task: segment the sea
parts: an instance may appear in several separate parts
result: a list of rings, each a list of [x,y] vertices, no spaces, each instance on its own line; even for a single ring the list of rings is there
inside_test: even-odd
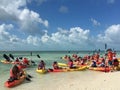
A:
[[[101,73],[102,72],[96,72],[88,70],[84,71],[67,72],[51,73],[41,74],[36,72],[37,65],[26,68],[26,72],[30,75],[32,76],[31,81],[28,81],[26,80],[21,84],[17,86],[12,88],[8,88],[4,86],[5,81],[8,80],[9,76],[9,72],[11,67],[12,67],[12,64],[4,64],[0,62],[0,90],[65,90],[66,84],[78,79],[77,77],[79,77],[80,80],[83,81],[87,80],[86,76],[87,77],[92,77],[88,79],[93,80],[91,79],[93,76],[93,78],[97,76],[97,75]],[[66,63],[66,61],[60,58],[66,55],[72,56],[70,55],[74,54],[78,54],[76,55],[83,57],[85,55],[91,55],[95,53],[96,52],[90,51],[0,51],[0,60],[4,60],[3,54],[5,54],[9,56],[9,54],[11,54],[15,57],[13,58],[21,57],[25,58],[24,57],[28,58],[28,59],[33,61],[37,64],[41,61],[39,60],[44,60],[46,64],[46,68],[52,68],[52,63],[55,61],[63,63]],[[104,56],[105,51],[101,51],[100,54],[100,56]],[[117,57],[120,57],[120,53],[118,50],[117,55]],[[71,87],[72,84],[69,84],[71,85],[67,87]],[[79,90],[77,89],[73,88],[75,89],[73,90]],[[39,55],[40,57],[36,56]],[[72,90],[71,88],[70,90]]]

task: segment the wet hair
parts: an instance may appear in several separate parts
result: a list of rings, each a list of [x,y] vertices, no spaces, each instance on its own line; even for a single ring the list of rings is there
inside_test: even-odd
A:
[[[42,60],[41,59],[40,64],[44,64],[45,66],[45,62]]]
[[[44,62],[42,59],[41,62]]]
[[[57,62],[55,61],[52,63],[57,64]]]

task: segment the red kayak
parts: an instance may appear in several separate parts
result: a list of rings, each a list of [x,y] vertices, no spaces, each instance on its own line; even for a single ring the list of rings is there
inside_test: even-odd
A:
[[[20,84],[25,80],[26,75],[22,75],[19,80],[15,80],[11,82],[9,81],[7,81],[3,84],[7,87],[10,88]]]
[[[48,69],[48,72],[65,72],[67,70],[63,69]]]
[[[89,67],[90,70],[98,71],[105,72],[109,72],[111,69],[112,68],[106,67],[107,68],[103,67]]]

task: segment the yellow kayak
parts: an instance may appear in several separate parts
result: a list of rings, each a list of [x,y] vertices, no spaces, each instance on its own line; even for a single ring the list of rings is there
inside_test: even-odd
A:
[[[119,63],[120,62],[120,58],[118,58]]]
[[[1,60],[0,62],[6,64],[11,64],[11,62],[5,60]]]
[[[82,66],[80,67],[71,69],[67,69],[67,71],[82,71],[87,69],[87,66]]]
[[[37,72],[41,74],[43,74],[47,73],[47,70],[39,69],[41,70],[36,69],[36,73]]]
[[[61,67],[68,67],[68,65],[64,63],[58,63],[58,66]],[[85,64],[86,65],[79,65],[75,66],[77,65],[74,66],[79,67],[86,66],[84,67],[89,68],[89,65]]]
[[[64,63],[58,63],[58,66],[63,67],[67,67],[68,65]]]
[[[73,69],[68,68],[60,69],[50,69],[52,70],[48,69],[48,72],[67,72],[78,71],[82,71],[87,69],[87,67],[85,66],[80,66],[82,67],[71,68]]]

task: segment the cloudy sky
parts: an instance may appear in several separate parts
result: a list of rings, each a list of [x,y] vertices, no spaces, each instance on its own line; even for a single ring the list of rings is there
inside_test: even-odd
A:
[[[100,49],[104,50],[105,46],[105,42],[107,44],[108,48],[113,48],[117,50],[120,50],[120,0],[0,0],[0,50],[54,50],[91,50]]]

